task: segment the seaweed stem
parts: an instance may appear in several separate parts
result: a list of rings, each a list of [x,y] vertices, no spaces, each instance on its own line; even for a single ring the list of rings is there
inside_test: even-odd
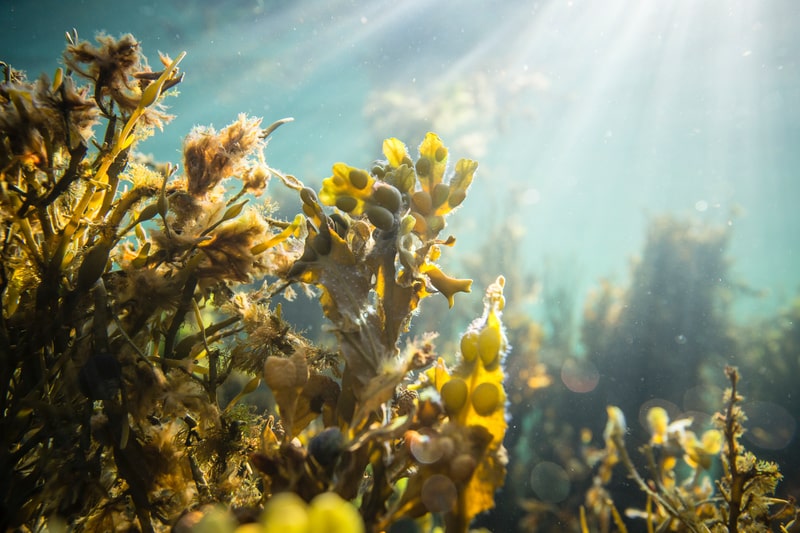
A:
[[[738,521],[742,508],[742,501],[745,480],[739,472],[737,466],[738,447],[737,438],[737,421],[734,411],[734,407],[738,400],[737,386],[739,379],[738,369],[731,366],[726,366],[725,373],[731,384],[730,396],[726,410],[724,432],[727,445],[726,453],[731,481],[730,493],[727,498],[729,503],[728,529],[730,533],[738,533]]]

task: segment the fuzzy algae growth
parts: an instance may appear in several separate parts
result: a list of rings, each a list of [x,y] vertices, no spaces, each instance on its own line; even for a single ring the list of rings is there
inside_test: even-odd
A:
[[[461,159],[449,169],[449,151],[433,132],[424,137],[415,162],[403,142],[389,138],[383,144],[384,159],[366,170],[338,162],[318,193],[266,164],[267,139],[287,118],[262,129],[260,119],[242,115],[222,130],[197,126],[183,141],[183,165],[155,163],[135,151],[138,143],[171,119],[162,106],[169,89],[182,81],[177,59],[162,56],[163,71],[150,70],[133,36],[98,36],[96,46],[73,35],[52,83],[45,76],[34,82],[7,65],[0,86],[0,224],[2,243],[0,343],[3,417],[0,423],[0,527],[36,530],[63,524],[75,530],[234,531],[350,531],[386,529],[401,519],[443,524],[450,531],[465,531],[476,514],[491,507],[505,474],[504,432],[506,427],[502,359],[508,348],[500,316],[504,303],[502,277],[487,290],[485,313],[463,337],[461,362],[451,373],[437,356],[433,334],[408,339],[409,323],[424,298],[440,292],[453,307],[457,293],[470,291],[472,281],[446,275],[436,262],[455,237],[440,238],[448,218],[465,199],[478,163]],[[324,314],[337,338],[335,347],[321,347],[286,323],[272,297],[282,293],[291,303],[296,285],[316,286]],[[299,194],[303,210],[291,222],[271,219],[268,204],[251,206],[275,178]],[[261,414],[242,401],[264,385],[272,390],[275,406]],[[269,278],[274,282],[253,290],[252,282]]]

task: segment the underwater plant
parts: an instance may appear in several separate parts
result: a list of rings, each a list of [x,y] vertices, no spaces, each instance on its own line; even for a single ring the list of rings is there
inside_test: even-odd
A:
[[[779,502],[797,500],[797,459],[791,449],[796,437],[792,368],[797,367],[797,305],[768,320],[740,325],[727,313],[735,295],[754,295],[730,273],[724,249],[731,230],[672,217],[654,217],[642,258],[633,264],[631,283],[621,287],[605,281],[587,303],[583,324],[584,361],[589,365],[596,361],[603,367],[580,393],[570,388],[564,373],[574,355],[550,345],[560,357],[549,356],[546,330],[541,358],[549,366],[561,359],[561,376],[522,409],[512,402],[508,409],[517,428],[509,431],[506,443],[510,456],[508,479],[501,494],[516,494],[517,511],[502,512],[497,518],[524,531],[581,531],[579,507],[585,504],[587,525],[593,531],[647,530],[646,520],[641,520],[647,497],[625,474],[611,476],[611,468],[599,469],[601,453],[593,446],[593,434],[603,434],[603,426],[597,424],[597,405],[614,404],[613,419],[633,418],[634,422],[625,426],[624,438],[633,465],[650,485],[659,468],[664,468],[663,484],[680,485],[690,498],[699,498],[702,492],[712,490],[710,498],[720,497],[713,482],[720,478],[721,460],[708,452],[720,443],[720,427],[713,427],[711,413],[721,410],[725,363],[736,363],[743,377],[737,388],[748,390],[748,401],[738,405],[750,415],[742,441],[759,459],[779,464],[782,477],[771,514],[790,516],[794,508]],[[662,519],[659,523],[668,530],[682,527],[676,522]],[[652,460],[637,452],[644,444],[652,449]],[[694,369],[689,373],[672,371],[676,363]],[[515,362],[519,359],[521,343],[510,334],[515,346]],[[618,509],[622,528],[615,523],[611,501]],[[667,427],[674,434],[672,443],[663,435]],[[511,507],[502,495],[497,508]],[[512,332],[511,313],[507,312],[506,327]],[[708,462],[712,465],[695,470],[694,464]],[[677,453],[682,446],[692,453]]]
[[[319,193],[269,166],[263,153],[270,135],[289,118],[263,128],[260,119],[242,115],[222,130],[197,126],[183,141],[183,165],[157,164],[135,152],[138,143],[170,120],[162,102],[182,79],[178,67],[183,57],[159,57],[164,69],[152,71],[133,36],[98,36],[96,46],[72,33],[56,76],[32,81],[6,64],[0,88],[0,297],[0,382],[3,388],[0,428],[0,527],[32,530],[61,525],[77,530],[273,531],[283,528],[288,510],[294,531],[313,531],[321,521],[337,531],[382,530],[401,520],[418,520],[466,532],[474,516],[494,506],[494,492],[504,482],[506,413],[503,360],[509,348],[501,317],[505,302],[502,276],[487,288],[484,311],[462,337],[458,364],[451,370],[436,353],[433,333],[407,339],[410,320],[424,298],[440,292],[453,307],[456,293],[470,291],[472,280],[450,277],[436,263],[444,248],[455,245],[455,237],[439,238],[448,217],[465,200],[478,163],[459,159],[448,174],[448,150],[435,133],[426,134],[415,162],[402,142],[390,138],[383,143],[384,158],[367,171],[338,162]],[[324,348],[299,334],[284,318],[276,294],[291,300],[294,285],[316,290],[337,342]],[[269,201],[253,206],[274,177],[298,194],[304,211],[288,222],[271,218]],[[264,384],[271,390],[278,412],[256,413],[243,399]],[[224,403],[219,390],[239,381],[244,385]]]
[[[755,398],[768,408],[764,418],[764,411],[751,414],[746,438],[771,459],[780,462],[784,476],[781,486],[796,498],[800,498],[800,455],[792,452],[797,440],[797,424],[800,400],[795,392],[795,378],[800,372],[800,297],[795,296],[788,306],[769,318],[751,321],[734,331],[737,341],[737,365],[741,370],[749,398]],[[786,414],[782,419],[777,416],[778,411]]]
[[[800,510],[793,500],[776,498],[774,493],[782,476],[776,463],[761,460],[744,448],[740,440],[745,431],[743,424],[746,418],[741,406],[744,397],[738,391],[739,373],[735,367],[726,367],[725,373],[731,385],[724,393],[724,408],[713,417],[714,428],[708,429],[699,437],[691,430],[692,420],[688,418],[670,421],[666,410],[658,406],[652,408],[645,414],[651,435],[649,443],[640,448],[647,465],[647,477],[643,476],[633,462],[625,446],[626,423],[623,412],[616,406],[607,407],[608,421],[604,433],[605,447],[593,456],[592,461],[598,464],[594,485],[586,494],[586,510],[600,531],[609,531],[612,522],[620,532],[628,531],[607,487],[615,466],[620,464],[646,498],[645,510],[626,509],[627,516],[645,520],[648,532],[657,531],[720,532],[797,531],[800,526]],[[587,512],[581,507],[582,532],[589,532]],[[714,474],[716,461],[722,466],[718,476]]]
[[[383,142],[386,161],[377,163],[370,172],[341,163],[334,165],[332,177],[325,179],[319,197],[309,188],[299,188],[308,224],[302,256],[295,262],[286,278],[318,285],[323,311],[332,324],[344,362],[340,387],[329,406],[333,424],[312,437],[306,450],[298,449],[296,439],[310,421],[297,395],[313,395],[312,375],[304,369],[304,357],[267,358],[264,368],[265,381],[276,394],[282,428],[265,430],[265,446],[252,460],[273,486],[289,487],[308,499],[331,486],[345,499],[360,498],[363,519],[381,530],[403,517],[417,518],[433,512],[442,514],[448,531],[465,531],[474,515],[493,506],[493,491],[503,482],[505,458],[502,441],[506,425],[501,360],[508,348],[499,316],[504,305],[502,277],[488,288],[484,313],[461,338],[461,363],[451,373],[435,353],[431,335],[410,342],[402,352],[397,345],[421,299],[440,291],[452,306],[456,292],[468,292],[472,281],[452,278],[435,266],[442,245],[452,246],[455,239],[438,240],[446,216],[463,201],[477,164],[467,160],[457,162],[448,184],[443,181],[448,152],[436,135],[428,134],[420,147],[420,158],[413,164],[404,144],[394,138]],[[321,205],[334,205],[338,211],[328,216]],[[372,472],[367,487],[361,483],[365,471]],[[418,372],[436,362],[431,371]]]
[[[641,257],[633,263],[630,282],[623,288],[606,282],[585,302],[581,333],[583,347],[600,374],[609,377],[600,383],[598,390],[612,403],[627,412],[636,412],[641,404],[653,397],[665,399],[679,405],[686,388],[707,384],[724,387],[719,370],[736,350],[729,311],[732,294],[736,286],[726,253],[732,230],[727,226],[708,225],[670,215],[663,215],[651,219]],[[716,405],[703,405],[702,409],[712,413]]]

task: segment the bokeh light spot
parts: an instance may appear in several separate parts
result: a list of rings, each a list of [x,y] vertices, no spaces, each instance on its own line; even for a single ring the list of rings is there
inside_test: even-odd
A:
[[[596,366],[592,362],[570,358],[566,360],[561,369],[561,378],[566,387],[574,392],[581,393],[587,393],[593,391],[597,386],[599,382],[599,372]]]
[[[639,422],[643,428],[649,431],[650,427],[647,419],[647,415],[650,410],[655,407],[660,407],[666,410],[670,421],[674,421],[678,419],[683,418],[681,409],[677,405],[662,398],[654,398],[643,403],[640,407],[638,415]]]
[[[779,450],[787,447],[794,438],[797,427],[796,421],[786,409],[775,403],[763,401],[750,401],[741,406],[747,416],[744,426],[747,430],[744,434],[744,438],[751,443],[761,448],[771,450]]]
[[[423,434],[415,434],[410,439],[409,447],[412,454],[419,463],[426,464],[430,464],[439,460],[442,456],[443,452],[443,448],[439,446],[435,439]]]
[[[530,481],[532,490],[542,501],[552,503],[557,503],[566,499],[569,494],[571,484],[567,473],[564,468],[557,464],[552,462],[545,461],[536,465],[531,472]]]
[[[723,391],[719,386],[707,384],[690,388],[684,393],[683,400],[683,409],[687,411],[699,411],[709,413],[713,413],[723,408],[722,398],[723,396]]]
[[[451,511],[455,506],[458,495],[456,486],[451,479],[444,475],[440,474],[434,474],[425,481],[421,489],[421,500],[429,512],[439,513]]]

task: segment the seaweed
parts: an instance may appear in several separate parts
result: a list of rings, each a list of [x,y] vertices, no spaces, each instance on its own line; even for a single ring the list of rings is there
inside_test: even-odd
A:
[[[163,103],[184,77],[177,68],[185,55],[159,57],[164,69],[152,71],[133,36],[97,36],[97,44],[81,41],[75,32],[69,34],[63,67],[33,82],[7,65],[0,89],[0,211],[1,249],[0,381],[3,385],[0,464],[1,527],[31,530],[64,526],[79,531],[110,530],[279,530],[290,521],[294,530],[315,530],[321,522],[341,531],[380,530],[402,520],[439,521],[450,531],[466,531],[475,516],[494,505],[494,492],[504,482],[506,416],[503,359],[509,348],[500,314],[505,304],[502,276],[487,288],[484,312],[462,337],[460,363],[451,371],[435,351],[435,332],[410,338],[409,325],[422,300],[438,292],[453,306],[456,294],[470,292],[472,281],[447,275],[436,262],[456,238],[440,238],[448,218],[466,198],[478,164],[463,158],[450,167],[448,150],[435,133],[425,135],[415,162],[399,139],[385,140],[382,159],[366,170],[337,162],[319,192],[266,164],[267,140],[288,118],[262,128],[261,119],[242,115],[225,128],[197,127],[183,140],[183,165],[153,163],[136,152],[137,145],[171,119]],[[325,347],[303,336],[282,317],[296,286],[316,292],[337,342]],[[287,222],[273,218],[270,200],[253,205],[276,180],[300,197],[303,211]],[[259,413],[245,400],[266,385],[274,397],[275,409]]]
[[[629,285],[623,289],[607,281],[586,301],[581,329],[582,342],[589,357],[607,379],[600,385],[610,402],[621,407],[626,412],[634,412],[649,398],[663,398],[679,405],[686,387],[708,383],[721,385],[718,371],[735,350],[729,306],[735,285],[726,255],[731,229],[726,226],[707,226],[693,220],[667,215],[654,218],[650,223],[641,257],[634,262]],[[709,413],[714,406],[704,406]]]
[[[605,280],[587,302],[582,326],[584,355],[576,357],[567,346],[555,347],[558,336],[542,341],[545,364],[561,364],[561,377],[529,403],[508,407],[522,434],[517,443],[507,442],[512,459],[504,494],[518,494],[518,521],[520,529],[543,531],[581,531],[581,502],[586,526],[600,531],[645,530],[648,494],[624,475],[612,475],[621,453],[608,453],[609,461],[601,462],[602,452],[595,447],[593,434],[603,434],[603,426],[597,424],[598,405],[613,404],[610,417],[622,426],[631,464],[654,490],[657,484],[679,492],[687,503],[722,497],[714,482],[721,478],[722,431],[711,423],[711,414],[722,408],[723,367],[734,362],[741,370],[742,379],[736,388],[748,390],[748,401],[736,404],[750,415],[742,441],[759,460],[780,465],[782,479],[774,496],[789,503],[797,496],[797,460],[790,451],[795,432],[791,369],[797,366],[795,306],[768,320],[738,324],[728,312],[735,296],[755,294],[731,275],[725,248],[732,230],[670,215],[653,218],[642,258],[633,263],[631,282],[622,287]],[[565,375],[579,361],[592,371],[584,387],[572,388]],[[795,506],[778,502],[769,509],[773,515],[792,516]],[[552,486],[562,483],[563,491],[556,494],[547,487],[534,487],[536,479],[553,480]],[[659,524],[670,530],[681,527],[677,520],[667,521],[662,514]],[[549,477],[537,474],[544,465],[556,473]],[[624,413],[634,421],[623,425]],[[645,445],[649,453],[635,453]],[[512,512],[498,516],[507,521]]]
[[[651,433],[651,441],[640,449],[646,460],[648,476],[643,476],[630,457],[625,444],[626,425],[624,416],[618,407],[608,406],[608,422],[604,433],[605,447],[595,458],[599,464],[594,486],[587,495],[588,514],[598,524],[601,531],[609,531],[611,521],[623,532],[627,530],[606,486],[610,480],[615,466],[620,463],[640,491],[646,495],[645,510],[626,509],[627,516],[645,520],[647,531],[734,532],[743,531],[794,531],[798,526],[798,509],[793,500],[774,497],[774,492],[782,477],[776,463],[760,460],[740,443],[740,439],[745,431],[743,424],[746,417],[741,407],[744,398],[739,392],[739,371],[734,367],[726,367],[725,372],[730,384],[724,395],[724,408],[713,417],[714,428],[707,429],[699,439],[689,428],[691,419],[671,421],[662,407],[654,407],[646,414]],[[723,470],[715,480],[711,473],[713,462],[719,460]],[[582,530],[589,532],[587,516],[582,509]],[[679,468],[681,459],[687,468]]]

